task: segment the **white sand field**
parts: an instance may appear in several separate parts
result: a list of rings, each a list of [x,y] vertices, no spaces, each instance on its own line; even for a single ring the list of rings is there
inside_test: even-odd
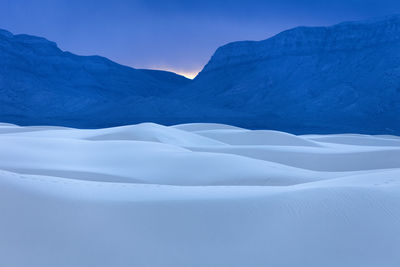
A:
[[[9,267],[214,267],[356,267],[400,267],[400,138],[395,136],[372,136],[355,134],[298,136],[276,131],[256,131],[218,124],[187,124],[168,127],[151,123],[95,130],[82,130],[59,127],[24,127],[0,123],[0,266]]]

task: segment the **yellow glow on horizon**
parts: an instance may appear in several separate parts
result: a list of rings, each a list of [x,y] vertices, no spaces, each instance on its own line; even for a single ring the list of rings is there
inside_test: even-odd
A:
[[[194,79],[197,75],[199,72],[200,71],[192,72],[181,72],[170,70],[171,71],[183,76],[190,79]]]
[[[189,71],[181,70],[176,70],[172,68],[164,67],[154,67],[149,69],[160,70],[167,71],[176,73],[177,74],[181,75],[189,79],[194,79],[200,71],[201,70],[193,70]]]

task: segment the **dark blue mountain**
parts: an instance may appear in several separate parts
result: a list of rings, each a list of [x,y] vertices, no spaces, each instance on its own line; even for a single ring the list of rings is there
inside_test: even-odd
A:
[[[117,64],[105,58],[96,56],[84,57],[61,51],[56,44],[45,39],[26,35],[13,35],[6,31],[0,31],[0,121],[29,125],[41,124],[60,125],[87,128],[112,126],[150,121],[166,124],[173,124],[185,122],[221,122],[251,128],[266,128],[298,133],[336,133],[349,132],[379,134],[400,134],[400,15],[382,19],[359,22],[348,22],[329,27],[300,27],[286,31],[264,41],[247,41],[231,43],[219,48],[205,67],[193,81],[169,72],[135,69]]]
[[[197,102],[201,101],[231,110],[241,111],[244,115],[231,123],[252,128],[270,128],[298,133],[316,132],[325,133],[333,132],[392,133],[400,134],[400,16],[393,16],[382,19],[359,22],[348,22],[329,27],[301,27],[289,30],[263,41],[248,41],[231,43],[219,48],[205,67],[190,86],[190,94]],[[214,120],[223,121],[219,116]]]
[[[15,35],[3,30],[0,35],[0,121],[21,124],[39,124],[62,125],[78,127],[102,127],[135,122],[145,118],[159,118],[165,115],[162,105],[173,105],[175,100],[167,101],[171,92],[182,86],[188,84],[190,80],[176,74],[162,71],[140,70],[120,65],[102,57],[96,56],[79,56],[60,50],[56,44],[43,38],[25,35]]]

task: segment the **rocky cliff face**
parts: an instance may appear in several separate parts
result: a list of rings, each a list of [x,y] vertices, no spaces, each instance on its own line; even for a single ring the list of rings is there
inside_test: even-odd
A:
[[[271,38],[261,41],[243,41],[230,43],[218,49],[202,72],[203,74],[216,69],[232,65],[270,60],[278,57],[307,55],[343,51],[356,51],[394,43],[400,42],[400,16],[392,16],[379,20],[375,20],[356,22],[345,22],[329,27],[300,27],[285,31]]]
[[[301,27],[283,32],[267,40],[256,42],[245,41],[232,43],[219,48],[191,86],[193,92],[198,92],[196,99],[202,98],[209,103],[235,110],[239,110],[249,118],[236,123],[252,127],[266,127],[295,132],[360,132],[379,133],[387,132],[400,133],[400,16],[394,16],[379,20],[343,23],[330,27]]]

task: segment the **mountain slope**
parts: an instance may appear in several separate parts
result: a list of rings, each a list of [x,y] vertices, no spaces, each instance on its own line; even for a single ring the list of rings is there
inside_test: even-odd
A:
[[[1,29],[0,34],[0,116],[1,120],[21,124],[40,124],[71,125],[81,127],[92,127],[127,123],[132,117],[160,117],[165,112],[158,110],[163,106],[172,90],[187,84],[190,80],[176,74],[158,71],[139,70],[117,64],[105,58],[97,56],[79,56],[66,52],[61,51],[56,44],[43,38],[25,35],[14,35]]]
[[[16,35],[0,30],[0,121],[29,125],[45,124],[89,128],[116,126],[150,121],[167,125],[189,122],[217,122],[249,128],[274,129],[294,133],[337,133],[352,132],[374,134],[400,134],[400,15],[386,18],[360,22],[349,22],[327,27],[300,27],[286,31],[264,41],[247,41],[231,43],[219,48],[205,67],[193,81],[172,73],[160,71],[135,69],[117,64],[105,58],[96,56],[84,57],[61,51],[54,43],[42,38],[25,35]]]
[[[376,133],[400,133],[400,67],[400,16],[393,16],[379,20],[343,23],[330,27],[301,27],[286,31],[264,41],[248,41],[231,43],[219,48],[202,71],[190,86],[195,101],[203,100],[213,104],[235,110],[240,110],[248,114],[248,118],[228,122],[241,126],[257,128],[272,128],[296,133],[309,132],[353,132]],[[219,122],[225,122],[219,118],[215,119]]]

